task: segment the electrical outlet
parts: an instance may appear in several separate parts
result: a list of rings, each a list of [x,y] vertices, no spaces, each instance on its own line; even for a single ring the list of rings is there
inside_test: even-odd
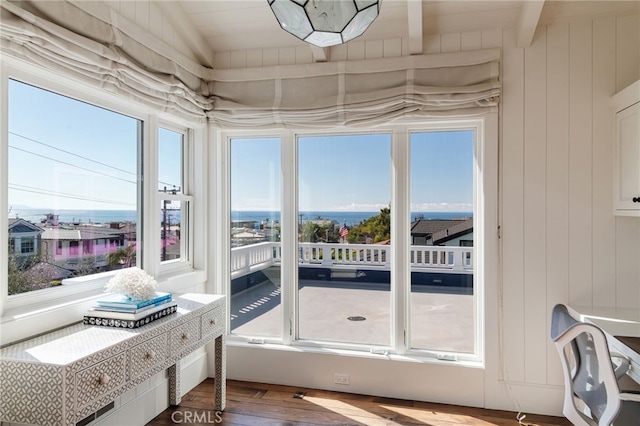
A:
[[[337,384],[348,385],[350,382],[350,376],[347,374],[341,374],[335,373],[334,376],[334,383]]]

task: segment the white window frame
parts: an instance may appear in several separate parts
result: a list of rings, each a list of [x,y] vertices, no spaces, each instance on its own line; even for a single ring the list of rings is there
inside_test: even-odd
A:
[[[497,294],[498,268],[497,261],[499,252],[497,231],[498,219],[498,113],[490,112],[479,117],[432,120],[377,128],[375,133],[391,133],[392,166],[391,187],[392,232],[394,243],[391,274],[392,324],[391,343],[388,348],[372,348],[354,344],[338,344],[323,342],[296,341],[297,301],[297,268],[291,266],[297,263],[297,237],[293,231],[297,223],[297,136],[372,133],[339,128],[331,131],[236,131],[230,130],[218,131],[217,138],[222,144],[218,164],[229,164],[229,144],[231,139],[240,138],[280,137],[282,141],[282,165],[293,163],[292,167],[282,169],[282,201],[281,213],[282,235],[282,288],[282,308],[283,314],[282,339],[275,339],[232,334],[227,340],[230,344],[240,346],[257,343],[276,344],[279,348],[323,352],[327,350],[343,351],[358,356],[367,356],[364,351],[373,349],[373,357],[383,353],[390,358],[401,360],[414,359],[446,364],[457,363],[473,366],[484,366],[486,341],[485,324],[485,301],[488,296]],[[409,175],[410,133],[469,129],[474,131],[474,239],[477,243],[474,252],[474,297],[475,323],[474,354],[454,353],[411,349],[408,333],[409,318],[410,274],[409,250],[411,239],[408,233],[410,217]],[[224,240],[218,246],[224,248],[218,258],[225,269],[215,277],[222,282],[219,287],[229,296],[230,276],[228,272],[228,260],[229,240]],[[227,169],[222,175],[218,201],[223,204],[222,212],[229,214],[229,175]]]
[[[157,129],[161,128],[178,133],[182,135],[182,170],[183,174],[182,187],[176,194],[161,192],[158,188],[158,180],[156,179],[155,194],[157,195],[157,199],[154,205],[157,207],[162,200],[179,201],[181,202],[182,213],[184,213],[184,208],[185,202],[188,206],[186,215],[182,214],[181,219],[180,259],[168,261],[161,261],[159,254],[156,260],[158,270],[160,274],[167,274],[172,275],[187,272],[193,268],[193,214],[194,198],[192,194],[192,190],[194,177],[193,156],[193,142],[194,134],[193,130],[173,125],[162,120],[156,128]],[[158,144],[156,143],[153,158],[155,158],[155,172],[157,177],[158,157]],[[154,247],[160,247],[161,240],[160,239]],[[156,233],[159,239],[160,233]]]
[[[142,143],[139,149],[138,160],[144,172],[142,194],[138,193],[138,230],[139,236],[138,253],[139,265],[161,282],[180,275],[180,283],[167,283],[166,290],[203,281],[204,274],[193,267],[193,257],[170,266],[160,267],[159,244],[154,246],[149,237],[155,235],[159,238],[160,226],[158,221],[142,219],[146,211],[157,211],[157,130],[159,126],[173,130],[177,129],[186,135],[184,149],[188,152],[185,156],[184,182],[193,191],[194,179],[192,167],[194,159],[192,146],[193,128],[199,128],[198,136],[203,139],[206,135],[204,123],[192,123],[161,112],[155,113],[147,106],[119,97],[109,92],[88,86],[74,79],[7,56],[0,59],[0,130],[0,161],[5,162],[8,157],[8,81],[12,79],[46,90],[119,113],[141,121]],[[5,334],[0,343],[13,340],[18,336],[43,332],[55,327],[77,321],[81,313],[92,304],[94,299],[103,293],[105,285],[116,271],[105,272],[69,279],[62,287],[43,289],[9,296],[6,270],[0,277],[0,328],[13,321],[28,319],[29,326],[24,330]],[[0,164],[0,211],[8,212],[8,174],[6,164]],[[184,200],[189,202],[189,231],[185,238],[191,248],[186,251],[193,254],[193,221],[194,197],[186,194]],[[8,242],[8,215],[0,215],[0,238]],[[0,244],[0,264],[5,268],[8,255],[8,244]],[[41,321],[49,313],[56,318],[52,321]]]

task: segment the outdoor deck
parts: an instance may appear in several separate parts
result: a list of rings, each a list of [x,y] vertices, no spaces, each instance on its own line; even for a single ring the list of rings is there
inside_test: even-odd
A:
[[[377,347],[390,346],[390,320],[391,294],[388,279],[384,283],[384,274],[378,274],[370,281],[359,271],[338,270],[345,278],[322,279],[326,270],[318,269],[313,274],[307,270],[305,274],[315,279],[299,279],[299,336],[301,340],[307,340],[362,344]],[[462,274],[451,274],[443,281],[440,273],[415,272],[413,282],[422,282],[412,286],[411,301],[412,322],[413,326],[411,346],[415,348],[472,353],[474,348],[474,319],[472,275],[468,273]],[[271,268],[267,271],[253,274],[245,280],[238,278],[231,299],[231,329],[233,333],[265,338],[280,336],[282,316],[278,272]]]

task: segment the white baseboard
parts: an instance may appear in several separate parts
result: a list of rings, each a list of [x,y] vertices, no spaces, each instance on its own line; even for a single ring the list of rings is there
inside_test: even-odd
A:
[[[512,382],[501,381],[489,385],[486,393],[485,408],[535,414],[555,416],[562,416],[562,406],[564,398],[563,387],[550,385]]]

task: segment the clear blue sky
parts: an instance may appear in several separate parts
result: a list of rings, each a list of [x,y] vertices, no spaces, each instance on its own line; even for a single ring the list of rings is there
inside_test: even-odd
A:
[[[391,136],[387,134],[368,134],[370,135],[306,137],[300,139],[298,148],[299,164],[299,211],[376,211],[390,204],[390,182]],[[469,131],[413,133],[411,147],[411,210],[429,212],[439,211],[460,212],[469,212],[473,210],[473,133]],[[232,182],[232,210],[279,210],[280,196],[280,143],[278,138],[263,139],[233,139],[232,144],[231,178]]]
[[[10,80],[9,91],[9,206],[17,210],[26,207],[48,209],[89,210],[135,210],[137,193],[136,185],[138,121],[133,118]],[[159,133],[159,187],[180,187],[180,134],[162,129]]]
[[[86,210],[134,210],[136,203],[136,144],[138,120],[19,83],[11,82],[9,89],[9,206],[18,209],[27,207],[49,209]],[[299,211],[376,211],[390,204],[391,134],[368,134],[361,135],[304,137],[299,140]],[[472,131],[413,133],[411,143],[411,211],[472,211],[473,195],[473,136]],[[278,138],[233,139],[231,169],[233,210],[280,210],[280,142]],[[180,137],[178,133],[161,129],[159,135],[159,187],[180,187]]]

